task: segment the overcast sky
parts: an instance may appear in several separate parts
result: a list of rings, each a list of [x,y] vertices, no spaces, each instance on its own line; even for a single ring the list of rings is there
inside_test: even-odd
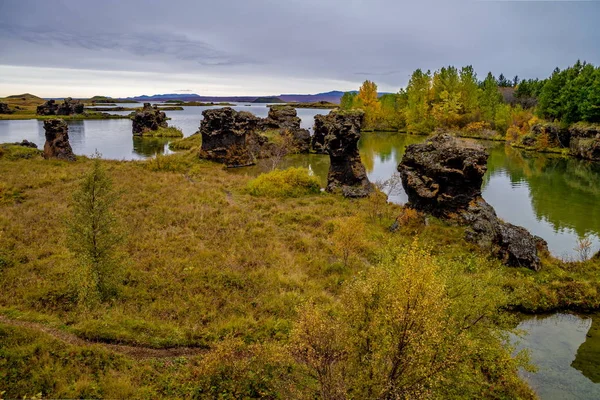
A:
[[[407,5],[398,0],[240,0],[157,0],[77,0],[0,0],[0,96],[28,92],[45,97],[108,95],[113,97],[161,93],[197,93],[203,95],[262,95],[288,93],[314,93],[332,90],[353,90],[365,79],[375,80],[381,91],[396,91],[406,85],[412,71],[417,68],[434,70],[446,65],[473,65],[481,79],[488,71],[510,77],[547,77],[556,66],[565,67],[580,59],[600,65],[600,2],[411,2]]]

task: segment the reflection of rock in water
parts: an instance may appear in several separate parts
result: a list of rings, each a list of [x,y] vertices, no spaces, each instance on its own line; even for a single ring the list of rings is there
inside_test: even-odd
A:
[[[146,157],[151,157],[157,154],[163,154],[165,151],[165,146],[168,144],[169,140],[168,138],[151,138],[136,136],[132,136],[133,140],[133,152],[138,155]]]
[[[581,372],[594,383],[600,383],[600,316],[595,316],[592,320],[592,325],[587,334],[586,341],[578,348],[575,359],[572,363],[571,366]]]

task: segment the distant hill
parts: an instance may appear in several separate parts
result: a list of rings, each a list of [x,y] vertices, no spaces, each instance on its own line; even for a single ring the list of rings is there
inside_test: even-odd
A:
[[[280,102],[309,103],[323,102],[335,103],[339,103],[344,91],[331,91],[314,94],[286,94],[266,96],[201,96],[197,94],[166,94],[144,95],[126,98],[142,102],[147,101],[156,101],[179,100],[189,102],[189,101],[210,102],[258,102],[263,103],[267,102],[271,103]],[[260,99],[273,99],[271,100],[257,101]],[[388,93],[382,92],[378,96]],[[351,91],[356,93],[358,91]]]
[[[37,96],[33,95],[29,93],[25,93],[23,94],[7,96],[6,99],[17,99],[31,101],[29,100],[39,101],[43,101],[45,100]]]
[[[253,101],[251,102],[256,103],[283,103],[287,102],[278,97],[274,96],[266,96],[264,97],[259,97]]]

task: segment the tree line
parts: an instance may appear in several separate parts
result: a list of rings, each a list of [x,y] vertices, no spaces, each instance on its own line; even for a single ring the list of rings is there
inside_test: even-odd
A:
[[[397,93],[378,95],[376,83],[368,80],[363,83],[358,92],[347,92],[341,97],[340,107],[344,109],[361,108],[366,112],[366,128],[376,130],[405,130],[410,133],[427,134],[438,128],[469,130],[493,130],[504,136],[510,128],[521,128],[524,121],[534,117],[569,124],[581,121],[593,123],[600,122],[600,68],[578,60],[574,65],[562,71],[556,68],[550,78],[521,80],[516,75],[511,81],[501,74],[496,78],[490,71],[483,80],[479,80],[472,66],[466,66],[459,69],[453,66],[444,67],[434,72],[418,69],[413,72],[406,88]]]

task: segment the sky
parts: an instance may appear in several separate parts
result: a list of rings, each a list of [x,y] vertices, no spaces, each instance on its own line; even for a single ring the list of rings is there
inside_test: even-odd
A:
[[[555,67],[565,68],[579,59],[600,65],[600,2],[537,2],[514,1],[482,2],[371,0],[101,0],[52,0],[0,0],[0,96],[29,92],[42,97],[87,97],[95,95],[118,97],[164,93],[196,93],[209,96],[260,95],[356,90],[365,79],[376,81],[380,91],[396,92],[407,84],[411,74],[417,68],[435,70],[448,65],[473,65],[481,80],[489,72],[524,78],[547,77]]]

